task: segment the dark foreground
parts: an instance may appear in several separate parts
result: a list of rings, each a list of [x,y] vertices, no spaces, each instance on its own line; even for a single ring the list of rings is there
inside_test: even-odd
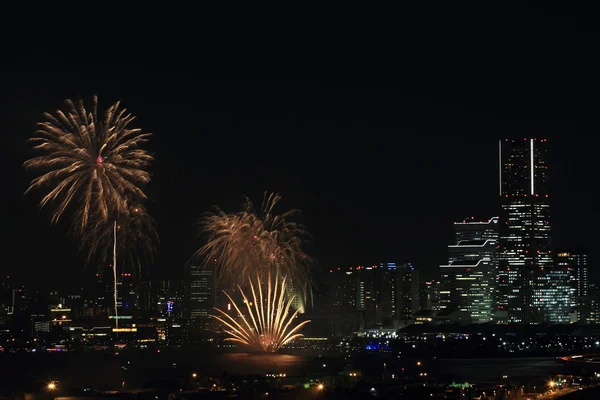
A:
[[[351,369],[361,372],[361,377],[348,379],[348,360],[341,357],[329,357],[308,353],[302,355],[225,353],[197,350],[165,349],[160,351],[89,352],[71,353],[21,353],[0,355],[0,400],[25,399],[16,393],[28,393],[28,400],[33,400],[65,397],[78,398],[141,400],[190,400],[206,398],[287,398],[291,399],[326,398],[406,398],[413,399],[470,398],[459,390],[447,390],[447,384],[453,381],[475,383],[480,388],[494,388],[498,385],[521,385],[527,393],[538,391],[559,368],[554,358],[524,358],[504,359],[422,360],[387,358],[376,356],[353,356]],[[416,372],[427,373],[427,378],[408,384],[392,381],[392,373],[406,369],[406,375]],[[268,374],[285,375],[285,378],[267,379]],[[47,390],[49,382],[58,382],[55,390]],[[589,396],[587,391],[580,391],[573,396]],[[477,396],[484,390],[489,397],[492,390],[481,389]],[[600,397],[575,397],[571,398],[600,398]],[[345,381],[339,378],[346,374]]]

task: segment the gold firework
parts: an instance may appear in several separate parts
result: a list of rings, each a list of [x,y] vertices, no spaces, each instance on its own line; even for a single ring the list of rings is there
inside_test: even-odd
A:
[[[261,210],[257,213],[250,199],[246,198],[242,212],[227,213],[218,208],[202,220],[202,232],[208,233],[208,242],[197,253],[205,258],[207,264],[215,266],[220,282],[234,286],[245,284],[247,277],[257,275],[264,279],[268,274],[286,276],[293,280],[296,293],[304,302],[309,289],[309,276],[313,260],[303,251],[303,245],[309,236],[303,226],[289,220],[299,212],[295,209],[279,215],[275,213],[275,208],[281,198],[278,194],[265,193]]]
[[[91,227],[87,235],[82,236],[81,248],[87,251],[87,261],[89,265],[93,256],[100,266],[104,266],[112,255],[114,239],[114,222],[116,222],[116,232],[118,239],[116,243],[116,251],[121,261],[121,267],[129,262],[135,277],[141,278],[142,264],[151,263],[156,253],[156,249],[159,239],[154,220],[140,203],[126,207],[123,213],[110,217],[108,222],[100,222]]]
[[[79,233],[87,234],[86,230],[90,225],[108,221],[112,214],[120,215],[126,212],[128,202],[137,202],[146,197],[141,187],[150,181],[150,175],[145,170],[152,160],[152,156],[140,146],[149,139],[151,133],[142,133],[140,129],[129,127],[134,118],[117,101],[99,118],[97,111],[98,98],[94,95],[91,111],[87,112],[82,101],[75,103],[67,99],[65,110],[59,110],[53,115],[48,113],[44,114],[45,121],[38,123],[35,136],[30,139],[34,150],[44,153],[25,162],[25,168],[39,170],[41,174],[31,181],[26,193],[38,189],[46,193],[40,202],[42,208],[54,202],[55,206],[52,213],[52,222],[56,223],[72,203],[78,203],[75,213],[75,227]]]
[[[275,352],[287,343],[303,336],[299,330],[311,321],[304,321],[299,324],[293,324],[299,312],[289,313],[294,296],[287,293],[286,278],[280,279],[277,274],[273,284],[270,273],[267,279],[266,294],[261,279],[257,275],[257,283],[258,295],[253,282],[249,280],[252,299],[247,297],[240,286],[239,289],[248,313],[244,314],[226,291],[223,291],[240,317],[236,319],[221,309],[215,308],[221,315],[211,315],[226,326],[225,332],[231,336],[224,340],[236,342],[250,347],[257,351],[268,352]]]

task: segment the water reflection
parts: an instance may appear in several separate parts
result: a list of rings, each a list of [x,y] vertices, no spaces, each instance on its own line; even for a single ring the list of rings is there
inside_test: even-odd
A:
[[[270,372],[282,372],[288,375],[301,375],[306,374],[307,365],[312,363],[304,357],[295,355],[270,353],[266,354],[252,353],[228,353],[221,355],[213,361],[214,368],[225,370],[230,374],[237,375],[243,375],[252,374],[263,375]]]

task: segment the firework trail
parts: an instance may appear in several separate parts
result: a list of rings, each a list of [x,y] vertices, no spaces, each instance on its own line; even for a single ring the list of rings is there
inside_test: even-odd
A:
[[[303,336],[299,330],[311,321],[304,321],[299,324],[294,323],[299,311],[289,313],[293,300],[293,295],[290,296],[287,290],[287,278],[280,279],[277,275],[273,282],[269,274],[265,289],[260,277],[257,276],[256,288],[250,279],[249,285],[252,298],[247,297],[241,287],[238,287],[247,311],[245,315],[225,290],[224,292],[240,317],[234,318],[226,312],[216,308],[214,309],[221,315],[211,315],[226,326],[225,332],[231,336],[225,340],[240,343],[262,352],[276,352],[287,343]]]
[[[156,254],[156,250],[159,239],[154,220],[141,204],[134,204],[123,209],[122,214],[111,216],[107,222],[99,223],[89,228],[89,234],[81,238],[81,249],[87,253],[87,264],[91,264],[93,260],[103,267],[110,259],[111,255],[118,254],[121,261],[121,266],[129,265],[138,281],[142,273],[141,266],[152,262]],[[115,245],[114,241],[115,233],[118,238]]]
[[[269,274],[289,277],[293,282],[294,290],[300,301],[305,303],[310,289],[310,269],[315,263],[303,250],[304,243],[310,236],[303,226],[289,220],[297,214],[299,210],[293,210],[277,215],[275,209],[281,198],[278,194],[265,193],[262,207],[258,213],[250,200],[246,198],[241,212],[227,213],[218,208],[201,221],[201,232],[208,234],[208,242],[196,254],[203,257],[207,264],[214,265],[220,282],[233,287],[247,284],[247,277],[259,275],[264,279]]]
[[[147,198],[141,188],[150,181],[150,176],[146,170],[153,158],[141,145],[148,141],[151,134],[129,126],[135,118],[116,102],[102,116],[98,116],[98,98],[94,96],[90,112],[86,110],[82,101],[75,103],[70,100],[65,101],[65,110],[57,110],[55,114],[45,113],[43,122],[38,123],[35,135],[30,140],[34,149],[42,154],[25,162],[25,168],[39,173],[31,182],[25,194],[35,190],[45,193],[40,202],[42,209],[52,205],[52,223],[57,223],[68,209],[73,209],[73,226],[75,233],[83,243],[90,244],[88,258],[97,251],[103,240],[96,237],[100,232],[111,232],[114,237],[114,259],[117,252],[115,223],[130,213],[129,205]],[[113,262],[114,274],[118,265]]]

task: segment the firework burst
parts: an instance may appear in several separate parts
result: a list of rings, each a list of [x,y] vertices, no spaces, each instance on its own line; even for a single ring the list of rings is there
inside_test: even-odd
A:
[[[146,197],[141,187],[150,181],[150,176],[146,170],[153,158],[141,145],[148,141],[151,134],[129,126],[135,118],[116,102],[100,118],[97,111],[98,101],[94,95],[91,111],[86,110],[82,101],[74,103],[70,100],[65,101],[65,110],[59,110],[53,115],[45,112],[43,122],[38,123],[35,135],[30,140],[34,149],[42,154],[25,162],[25,168],[39,171],[39,175],[31,181],[26,194],[34,190],[39,190],[45,193],[40,202],[42,208],[53,205],[52,222],[56,224],[70,206],[74,208],[73,229],[88,252],[88,260],[98,253],[101,259],[106,258],[110,248],[113,253],[113,263],[115,316],[117,316],[117,254],[119,247],[134,248],[148,244],[155,232],[152,220],[138,203]],[[126,236],[117,243],[118,224],[125,226],[119,231]],[[118,317],[114,321],[118,328]]]
[[[309,276],[313,260],[303,251],[303,245],[310,236],[303,226],[289,220],[297,214],[299,210],[292,210],[282,214],[276,214],[275,209],[281,198],[278,194],[265,193],[261,210],[257,212],[250,200],[246,198],[241,212],[227,213],[218,208],[202,220],[202,231],[208,234],[208,242],[198,251],[197,255],[203,256],[208,264],[215,265],[220,282],[232,286],[245,285],[247,277],[259,275],[264,280],[268,274],[286,276],[293,280],[295,293],[300,297],[300,301],[305,302],[310,286]]]
[[[87,263],[91,264],[92,258],[101,266],[105,266],[113,255],[114,234],[115,222],[118,240],[116,242],[116,252],[119,256],[120,264],[124,270],[124,265],[129,265],[136,278],[141,278],[143,264],[148,264],[153,261],[159,239],[154,220],[141,204],[134,204],[123,209],[122,214],[111,216],[107,222],[98,223],[91,227],[89,234],[82,237],[81,248],[87,255]]]
[[[298,324],[294,323],[299,311],[297,310],[291,314],[290,310],[294,297],[287,292],[287,278],[279,279],[278,274],[273,282],[269,274],[266,283],[266,289],[262,289],[264,284],[257,275],[256,288],[250,279],[249,284],[252,299],[247,297],[241,287],[239,287],[243,302],[246,306],[246,314],[243,313],[227,292],[223,291],[240,317],[236,318],[217,308],[214,309],[221,315],[211,315],[226,327],[225,332],[231,336],[225,340],[239,343],[250,347],[255,350],[263,352],[276,352],[285,344],[303,336],[299,330],[311,321],[304,321]]]
[[[123,109],[118,102],[113,105],[99,118],[97,111],[98,98],[94,96],[91,111],[87,112],[82,101],[74,103],[70,100],[65,101],[65,110],[59,110],[53,115],[48,113],[44,114],[45,121],[38,123],[35,136],[30,139],[34,150],[44,153],[27,161],[24,167],[41,172],[38,176],[32,180],[26,193],[37,189],[45,193],[39,204],[42,208],[54,203],[51,222],[56,223],[63,215],[72,203],[77,203],[75,214],[75,226],[78,232],[85,235],[88,227],[110,219],[111,214],[119,215],[127,212],[126,208],[129,202],[136,202],[146,197],[141,187],[150,181],[150,176],[145,170],[153,159],[151,155],[140,147],[152,135],[130,127],[134,117]]]

